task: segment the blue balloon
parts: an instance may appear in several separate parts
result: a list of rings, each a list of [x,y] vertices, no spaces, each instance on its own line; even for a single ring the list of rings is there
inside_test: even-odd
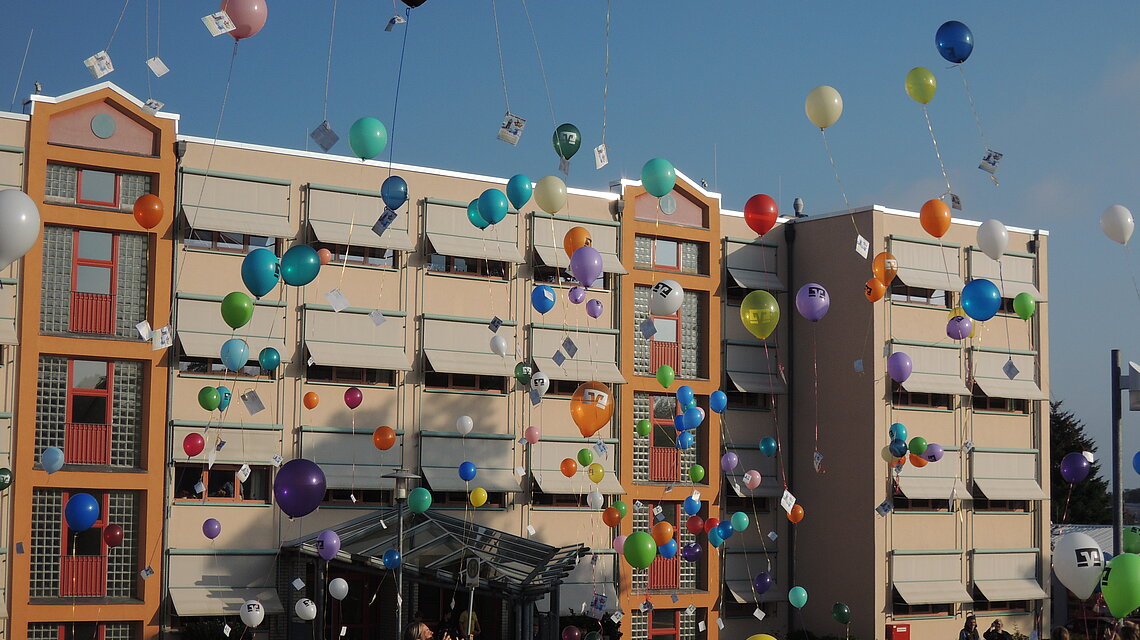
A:
[[[478,209],[478,199],[474,199],[469,204],[467,208],[467,216],[472,225],[479,229],[485,229],[491,224],[481,216]]]
[[[464,461],[458,468],[458,473],[460,478],[465,481],[471,481],[476,477],[477,471],[476,465],[469,461]]]
[[[249,360],[249,353],[248,346],[244,340],[237,338],[232,338],[223,343],[220,352],[220,358],[224,366],[231,371],[239,371]]]
[[[899,439],[893,439],[889,445],[889,450],[891,454],[897,458],[901,458],[907,455],[908,449],[906,441]]]
[[[88,493],[79,493],[71,496],[66,504],[64,513],[66,522],[70,530],[74,532],[81,532],[87,530],[98,521],[100,510],[98,501]]]
[[[684,500],[683,507],[684,512],[688,515],[696,515],[701,510],[701,501],[690,495]]]
[[[728,401],[726,393],[720,390],[715,390],[710,396],[710,407],[714,412],[723,413],[727,406],[727,401]]]
[[[232,397],[232,392],[227,386],[217,386],[220,398],[218,409],[220,411],[225,411],[230,404]]]
[[[258,358],[261,368],[266,371],[274,371],[280,366],[281,358],[278,350],[272,347],[264,347],[260,353]]]
[[[481,217],[490,224],[495,224],[501,221],[506,217],[508,210],[508,201],[504,193],[497,189],[487,189],[480,196],[477,201],[477,209]]]
[[[388,549],[383,555],[383,560],[384,566],[388,569],[395,569],[399,567],[401,563],[401,557],[399,552],[395,549]]]
[[[264,296],[276,287],[280,279],[280,265],[277,257],[271,250],[259,248],[248,253],[243,260],[241,270],[241,277],[247,289],[257,298]]]
[[[48,447],[41,453],[40,460],[41,466],[48,474],[52,474],[62,469],[65,459],[62,449],[55,447]]]
[[[287,284],[293,286],[304,286],[310,283],[317,277],[320,267],[320,258],[318,252],[308,245],[295,245],[286,251],[280,261],[280,277]]]
[[[971,54],[973,47],[973,38],[971,30],[964,24],[958,21],[948,21],[941,25],[936,33],[936,46],[940,55],[946,60],[956,64],[964,62]]]
[[[658,546],[658,552],[664,559],[670,559],[676,556],[678,552],[678,544],[676,539],[671,539],[664,545]]]
[[[684,423],[684,419],[683,415],[674,415],[674,425],[677,431],[682,432],[686,430]]]
[[[719,532],[719,525],[710,530],[707,535],[708,541],[714,548],[717,548],[723,544],[723,539]]]
[[[532,290],[531,299],[532,305],[540,314],[544,314],[548,312],[554,307],[556,299],[554,290],[549,285],[538,285]]]
[[[891,425],[888,436],[893,440],[908,440],[908,431],[904,424],[899,423],[895,423]]]
[[[974,320],[985,321],[991,319],[999,310],[1001,303],[1001,295],[997,286],[989,280],[983,279],[975,279],[966,284],[961,294],[961,305],[966,314]]]
[[[1140,450],[1134,455],[1132,463],[1135,471],[1140,475]]]
[[[698,428],[703,420],[703,412],[698,408],[694,407],[685,411],[683,415],[683,423],[686,430],[689,430]]]
[[[677,389],[676,394],[677,400],[682,406],[690,404],[694,401],[694,393],[692,388],[687,385],[682,385]]]
[[[718,523],[716,528],[719,535],[722,539],[726,540],[732,537],[735,531],[730,520],[726,520]]]
[[[771,457],[777,453],[778,448],[776,440],[771,437],[766,437],[761,440],[759,444],[761,452],[766,456]]]
[[[506,188],[506,194],[510,202],[517,210],[521,210],[526,203],[530,200],[533,192],[533,186],[530,178],[522,174],[515,174],[508,182]]]
[[[695,437],[690,431],[683,431],[678,434],[677,441],[677,448],[683,450],[691,448],[695,442]]]
[[[396,175],[391,175],[382,183],[381,190],[381,197],[387,207],[393,210],[397,209],[405,203],[408,198],[408,186],[405,180],[401,177]]]

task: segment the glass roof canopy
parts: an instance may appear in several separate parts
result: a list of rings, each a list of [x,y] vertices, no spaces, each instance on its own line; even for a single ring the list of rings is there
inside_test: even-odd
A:
[[[589,550],[584,544],[555,547],[442,514],[429,511],[422,514],[405,513],[403,566],[405,575],[414,580],[417,576],[430,581],[454,584],[462,580],[461,571],[465,560],[474,557],[482,561],[481,586],[512,599],[537,599],[556,588]],[[398,509],[389,509],[357,518],[337,527],[342,544],[336,560],[386,571],[382,559],[385,551],[398,548]],[[306,555],[318,556],[318,533],[285,544]]]

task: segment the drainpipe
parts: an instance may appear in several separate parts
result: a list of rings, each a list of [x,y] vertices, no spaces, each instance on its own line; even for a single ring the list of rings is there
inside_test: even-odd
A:
[[[787,313],[790,320],[787,325],[786,362],[792,367],[792,375],[787,377],[788,416],[786,426],[788,434],[787,443],[787,466],[786,473],[789,480],[789,491],[793,489],[795,476],[794,417],[795,413],[793,409],[795,386],[794,382],[796,370],[794,356],[794,334],[795,314]],[[794,270],[794,244],[796,236],[795,222],[807,215],[803,214],[803,199],[796,197],[793,204],[795,218],[784,225],[786,247],[789,297],[793,296]],[[789,549],[787,561],[789,585],[795,585],[795,568],[794,561],[796,546],[796,526],[788,527]]]

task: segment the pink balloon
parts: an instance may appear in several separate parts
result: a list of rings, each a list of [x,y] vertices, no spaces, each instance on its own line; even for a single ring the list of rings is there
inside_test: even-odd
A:
[[[536,444],[540,439],[540,432],[538,428],[533,426],[529,426],[524,432],[524,436],[527,442],[531,444]]]
[[[355,387],[351,387],[344,392],[344,401],[346,405],[350,410],[354,410],[362,403],[363,395],[360,389]]]
[[[613,543],[613,548],[616,553],[620,555],[623,553],[625,543],[628,536],[623,535],[619,535],[614,538]]]
[[[236,40],[240,40],[257,34],[266,24],[268,10],[266,0],[222,0],[221,10],[226,12],[237,27],[229,34]]]
[[[761,475],[759,471],[754,469],[746,472],[745,477],[745,484],[748,489],[756,489],[761,483]]]

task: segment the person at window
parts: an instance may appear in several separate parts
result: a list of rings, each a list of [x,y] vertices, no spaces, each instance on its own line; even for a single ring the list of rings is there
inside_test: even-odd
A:
[[[466,640],[476,640],[481,633],[481,629],[477,614],[472,610],[464,610],[459,617],[460,634],[466,634],[468,629],[469,619],[471,632]]]
[[[966,618],[963,629],[961,629],[957,640],[980,640],[979,634],[977,630],[977,623],[975,615],[968,615]]]
[[[234,497],[234,485],[232,480],[227,480],[222,487],[217,490],[214,494],[215,497]]]
[[[1013,636],[1008,632],[1004,631],[1002,623],[1000,619],[995,619],[991,624],[989,628],[983,635],[984,640],[1012,640]]]
[[[433,640],[434,634],[428,625],[422,622],[412,622],[406,629],[404,636],[404,640]],[[441,631],[440,640],[453,640],[452,636],[445,631]]]

